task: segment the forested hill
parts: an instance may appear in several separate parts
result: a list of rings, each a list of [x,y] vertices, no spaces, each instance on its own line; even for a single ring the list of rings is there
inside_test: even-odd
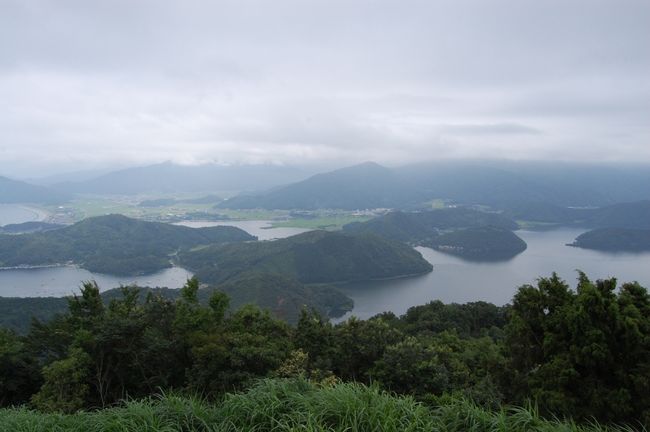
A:
[[[612,252],[650,252],[650,229],[603,228],[589,231],[578,236],[571,246],[589,249]]]
[[[352,223],[343,227],[344,231],[351,233],[371,233],[387,238],[412,244],[434,248],[442,252],[473,260],[492,261],[512,258],[526,249],[526,243],[513,232],[519,226],[513,220],[496,213],[490,213],[464,208],[447,208],[432,211],[408,213],[402,212],[392,212],[363,223]]]
[[[511,219],[495,213],[490,213],[464,208],[446,208],[431,211],[415,212],[410,213],[397,211],[372,219],[366,222],[355,222],[344,226],[343,231],[350,233],[372,233],[390,239],[405,242],[419,244],[437,236],[439,231],[484,226],[491,226],[511,230],[517,229],[519,225]]]
[[[220,245],[216,245],[189,251],[184,251],[179,255],[180,263],[183,267],[193,270],[202,281],[212,284],[223,282],[250,270],[277,273],[287,276],[293,277],[303,283],[326,283],[398,277],[423,273],[431,271],[432,267],[418,252],[406,245],[371,235],[352,235],[336,232],[313,231],[274,241]]]
[[[0,267],[49,265],[71,262],[91,271],[120,275],[140,274],[153,272],[170,266],[170,255],[175,253],[181,248],[188,248],[210,244],[248,241],[257,239],[241,229],[223,226],[204,228],[192,228],[161,223],[140,221],[119,215],[109,215],[86,219],[65,228],[40,233],[17,235],[0,235]]]
[[[399,178],[389,169],[374,163],[369,162],[363,164],[315,175],[305,180],[272,190],[265,193],[254,195],[243,195],[230,199],[217,205],[221,208],[238,208],[242,209],[253,208],[280,209],[309,209],[334,208],[352,210],[362,208],[374,208],[393,207],[399,204],[406,204],[409,195],[403,195],[404,187]]]
[[[650,171],[645,167],[631,167],[625,168],[594,165],[565,165],[549,163],[503,163],[482,161],[447,163],[427,163],[394,168],[383,167],[374,163],[366,163],[313,176],[305,180],[252,195],[241,195],[218,204],[223,208],[306,209],[329,208],[349,209],[386,208],[408,209],[415,208],[424,208],[434,199],[442,199],[461,204],[482,204],[501,209],[509,209],[523,202],[544,203],[560,207],[600,207],[616,203],[650,199]]]
[[[14,180],[0,176],[0,203],[27,203],[50,204],[62,203],[69,200],[72,197],[66,193],[53,190],[46,187],[34,185],[25,182]]]
[[[614,204],[597,208],[570,208],[544,203],[521,202],[508,209],[505,214],[515,219],[565,225],[595,228],[618,228],[641,229],[650,229],[650,200]]]
[[[312,172],[305,172],[301,169],[285,166],[263,165],[237,165],[227,166],[215,164],[209,164],[194,166],[184,166],[166,162],[149,166],[129,168],[108,173],[85,181],[69,182],[60,183],[53,186],[58,190],[74,193],[133,195],[138,194],[161,193],[186,193],[247,190],[258,188],[262,185],[269,187],[290,183],[303,179]]]

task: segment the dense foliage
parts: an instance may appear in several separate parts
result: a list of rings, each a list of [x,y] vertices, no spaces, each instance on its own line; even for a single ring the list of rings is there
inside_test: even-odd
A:
[[[510,258],[524,251],[528,245],[512,231],[519,226],[513,220],[496,213],[492,213],[465,208],[446,208],[431,211],[404,213],[406,212],[392,212],[362,223],[356,222],[344,226],[344,231],[350,233],[371,233],[385,238],[417,245],[431,247],[443,252],[475,260],[498,260]]]
[[[488,226],[492,226],[509,230],[515,230],[518,226],[513,220],[499,214],[458,207],[459,208],[448,208],[419,212],[406,212],[394,211],[366,222],[355,222],[344,226],[344,231],[351,233],[370,233],[394,240],[416,244],[425,244],[430,240],[437,237],[441,231]]]
[[[599,421],[649,425],[650,417],[650,295],[636,283],[622,285],[617,292],[615,279],[593,282],[582,274],[575,292],[556,276],[540,279],[537,286],[522,286],[508,308],[481,302],[450,306],[437,302],[412,308],[401,318],[387,312],[365,321],[352,318],[334,326],[315,312],[303,311],[295,328],[250,305],[228,313],[228,296],[215,290],[205,306],[200,302],[198,280],[189,280],[176,301],[149,292],[141,302],[137,288],[126,288],[106,306],[95,284],[86,283],[80,294],[69,299],[68,312],[46,323],[35,322],[26,337],[4,330],[0,334],[0,402],[5,406],[26,403],[41,411],[74,412],[80,409],[108,407],[126,398],[145,398],[163,388],[197,392],[209,398],[220,397],[224,392],[245,388],[262,377],[306,377],[314,382],[351,381],[376,385],[384,389],[411,396],[452,416],[456,414],[461,429],[463,416],[478,415],[477,421],[508,421],[505,414],[482,411],[534,402],[543,417],[572,418],[582,423],[596,417]],[[278,385],[271,383],[255,397],[270,403]],[[310,388],[304,388],[304,398],[287,403],[286,409],[310,403]],[[249,404],[250,421],[263,422],[264,411]],[[452,395],[473,401],[446,409]],[[350,401],[348,415],[361,415],[362,405]],[[6,411],[1,414],[15,419],[32,414],[25,411]],[[342,386],[340,392],[356,390],[366,392],[362,387]],[[542,431],[544,421],[535,420]]]
[[[72,262],[94,272],[125,275],[151,273],[171,266],[170,255],[175,253],[181,248],[189,248],[207,244],[248,241],[256,238],[242,230],[234,227],[221,226],[205,228],[192,228],[161,223],[140,221],[119,215],[109,215],[85,219],[68,227],[40,233],[17,235],[0,235],[0,267],[8,267],[26,265],[48,265]]]
[[[300,378],[288,379],[269,379],[261,381],[244,393],[231,393],[215,404],[203,399],[172,394],[165,394],[137,401],[132,400],[105,410],[89,412],[79,412],[71,415],[45,414],[23,408],[0,410],[0,432],[30,432],[39,430],[75,431],[148,432],[171,431],[204,432],[266,431],[286,432],[299,430],[307,432],[326,431],[334,432],[367,431],[402,432],[409,431],[488,432],[631,432],[628,428],[607,427],[596,424],[579,426],[574,423],[542,419],[534,409],[512,408],[508,410],[490,411],[463,398],[447,398],[428,405],[417,402],[412,397],[389,394],[377,388],[353,383],[342,383],[318,385]]]
[[[511,258],[527,249],[527,245],[523,240],[510,230],[488,226],[483,226],[457,230],[439,235],[430,241],[428,245],[442,252],[448,253],[468,259],[484,261],[489,260],[502,260]]]
[[[30,184],[22,181],[14,180],[0,176],[0,203],[28,203],[51,204],[57,204],[65,202],[71,199],[71,195],[42,186]]]
[[[605,228],[589,231],[579,235],[571,245],[582,248],[591,249],[614,252],[643,252],[650,251],[650,229],[634,229],[612,228]]]
[[[182,252],[179,257],[182,266],[194,271],[201,280],[213,284],[221,283],[248,271],[269,272],[282,274],[294,278],[303,283],[327,283],[397,277],[424,273],[431,271],[432,267],[419,253],[406,245],[371,235],[349,235],[337,232],[312,231],[286,238],[264,242],[217,245]]]

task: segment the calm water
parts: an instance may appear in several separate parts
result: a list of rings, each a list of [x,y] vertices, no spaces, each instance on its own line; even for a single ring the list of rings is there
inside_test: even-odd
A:
[[[0,204],[0,226],[11,224],[23,223],[25,222],[42,220],[43,217],[42,212],[22,205],[6,204]]]
[[[427,303],[438,298],[444,302],[463,302],[483,300],[502,305],[510,301],[518,286],[528,283],[534,283],[537,277],[550,275],[554,270],[574,287],[577,276],[575,269],[582,269],[592,279],[616,276],[620,282],[636,280],[650,289],[650,253],[640,254],[610,254],[564,246],[572,241],[585,230],[566,229],[542,232],[518,231],[518,235],[526,241],[528,249],[510,261],[498,263],[473,263],[426,248],[417,248],[434,267],[431,273],[419,277],[397,280],[344,285],[339,288],[353,299],[355,304],[352,314],[361,318],[366,318],[384,311],[392,311],[397,314],[403,314],[410,306]]]
[[[249,220],[245,221],[217,221],[213,222],[191,221],[180,222],[176,224],[196,228],[202,227],[225,226],[232,226],[237,227],[247,232],[252,235],[257,236],[259,240],[272,240],[291,236],[310,231],[310,229],[296,228],[286,228],[282,227],[276,228],[272,228],[272,221],[258,220]]]
[[[554,270],[574,286],[577,274],[574,269],[581,269],[594,279],[615,275],[622,281],[636,280],[650,288],[650,254],[608,254],[564,246],[584,231],[573,229],[560,229],[546,232],[519,231],[518,234],[528,243],[528,250],[509,261],[497,263],[480,263],[470,262],[426,248],[418,248],[425,258],[435,266],[433,272],[423,276],[404,279],[343,285],[339,288],[354,300],[355,306],[351,313],[364,319],[382,311],[390,310],[398,314],[404,313],[409,307],[437,299],[447,302],[464,302],[482,300],[503,304],[509,302],[517,287],[526,283],[534,283],[537,277],[549,275]],[[49,268],[0,270],[0,296],[59,296],[71,294],[84,280],[96,280],[103,290],[133,283],[149,286],[181,287],[192,273],[180,268],[171,268],[149,275],[129,278],[93,273],[74,266]],[[239,227],[263,240],[281,238],[301,233],[309,230],[296,228],[269,228],[271,221],[237,221],[233,222],[183,222],[179,224],[194,227],[225,225]]]
[[[136,284],[142,286],[180,288],[192,274],[184,269],[175,267],[148,275],[131,277],[123,277],[94,273],[72,266],[44,268],[0,270],[0,297],[44,297],[48,296],[59,297],[69,295],[77,291],[83,281],[95,280],[102,291],[125,285]]]

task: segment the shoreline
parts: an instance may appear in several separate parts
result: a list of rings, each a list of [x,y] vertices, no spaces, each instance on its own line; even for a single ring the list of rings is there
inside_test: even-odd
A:
[[[14,222],[0,223],[2,226],[10,224],[18,224],[28,222],[46,222],[51,218],[52,214],[48,211],[42,208],[38,207],[34,205],[18,203],[13,204],[11,203],[4,204],[0,204],[0,211],[3,207],[11,209],[9,208],[19,209],[30,214],[25,221],[24,218],[17,218],[23,220],[18,220]]]
[[[37,207],[26,205],[20,205],[20,207],[36,215],[36,219],[33,221],[42,222],[43,222],[47,220],[51,215],[51,213],[43,209]]]

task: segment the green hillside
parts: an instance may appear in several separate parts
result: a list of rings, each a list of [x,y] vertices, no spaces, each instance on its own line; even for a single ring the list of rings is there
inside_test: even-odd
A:
[[[319,285],[312,285],[306,286],[294,278],[272,273],[247,272],[213,288],[206,289],[199,291],[199,298],[207,301],[212,292],[217,291],[223,292],[229,296],[231,308],[236,310],[247,304],[253,304],[270,311],[272,315],[291,323],[296,323],[303,308],[313,308],[326,317],[337,317],[352,309],[353,303],[351,299],[334,287]]]
[[[513,220],[496,213],[490,213],[464,208],[446,208],[430,211],[409,213],[396,211],[373,219],[369,221],[352,223],[344,226],[343,231],[351,233],[370,233],[394,240],[416,244],[423,244],[438,236],[439,232],[454,229],[487,226],[492,226],[510,230],[515,230],[518,226]]]
[[[429,245],[437,250],[471,260],[488,261],[509,259],[526,250],[527,246],[525,242],[514,233],[506,229],[485,226],[487,227],[475,227],[458,230],[440,235],[431,241]]]
[[[175,253],[181,248],[188,248],[209,244],[247,241],[256,239],[244,231],[234,227],[213,227],[197,229],[160,223],[142,221],[119,215],[109,215],[85,219],[73,225],[61,229],[40,233],[17,235],[0,235],[0,267],[48,265],[72,262],[91,271],[110,274],[125,275],[150,273],[170,266],[170,255]]]
[[[250,270],[277,273],[292,277],[305,284],[365,280],[398,277],[429,272],[433,268],[419,253],[406,245],[370,235],[357,236],[336,232],[312,231],[287,238],[265,242],[216,245],[183,252],[179,255],[179,261],[182,266],[195,272],[202,281],[212,284],[221,283]]]
[[[571,245],[577,247],[596,250],[614,252],[645,252],[650,251],[650,230],[646,229],[605,228],[589,231],[578,236]]]

